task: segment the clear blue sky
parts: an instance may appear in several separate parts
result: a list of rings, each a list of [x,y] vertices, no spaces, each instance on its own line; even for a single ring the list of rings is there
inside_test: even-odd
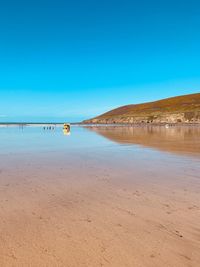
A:
[[[46,121],[50,120],[61,121],[65,120],[76,121],[91,117],[121,105],[144,102],[171,96],[200,92],[200,1],[156,0],[141,1],[128,0],[75,0],[71,1],[65,0],[47,0],[11,1],[7,0],[0,3],[0,121]]]

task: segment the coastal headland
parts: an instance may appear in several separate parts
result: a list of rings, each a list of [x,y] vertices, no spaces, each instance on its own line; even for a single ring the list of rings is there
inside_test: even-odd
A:
[[[193,94],[174,97],[146,103],[128,105],[117,108],[107,112],[94,118],[83,121],[84,124],[147,124],[160,124],[160,125],[168,123],[169,124],[200,124],[200,93],[196,93],[198,94]]]

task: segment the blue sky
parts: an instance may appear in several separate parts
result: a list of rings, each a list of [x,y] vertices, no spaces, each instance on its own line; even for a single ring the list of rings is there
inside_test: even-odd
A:
[[[163,1],[141,1],[95,0],[53,1],[49,0],[11,1],[0,2],[0,121],[77,121],[91,117],[121,105],[150,101],[170,96],[200,92],[200,18],[199,14],[200,2],[196,0],[184,1],[173,0]]]

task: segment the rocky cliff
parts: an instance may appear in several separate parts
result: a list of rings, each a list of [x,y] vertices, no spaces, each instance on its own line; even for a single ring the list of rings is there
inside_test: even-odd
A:
[[[194,94],[174,97],[153,102],[131,105],[123,106],[105,113],[97,117],[85,121],[82,123],[91,124],[110,124],[117,123],[124,124],[153,123],[157,124],[162,123],[200,123],[200,93]]]

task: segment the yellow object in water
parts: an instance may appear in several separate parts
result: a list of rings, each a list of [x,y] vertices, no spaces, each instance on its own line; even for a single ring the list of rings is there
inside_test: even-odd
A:
[[[64,123],[63,128],[63,134],[66,135],[70,135],[70,124]]]
[[[70,131],[70,124],[64,123],[63,127],[63,131],[64,129]]]

